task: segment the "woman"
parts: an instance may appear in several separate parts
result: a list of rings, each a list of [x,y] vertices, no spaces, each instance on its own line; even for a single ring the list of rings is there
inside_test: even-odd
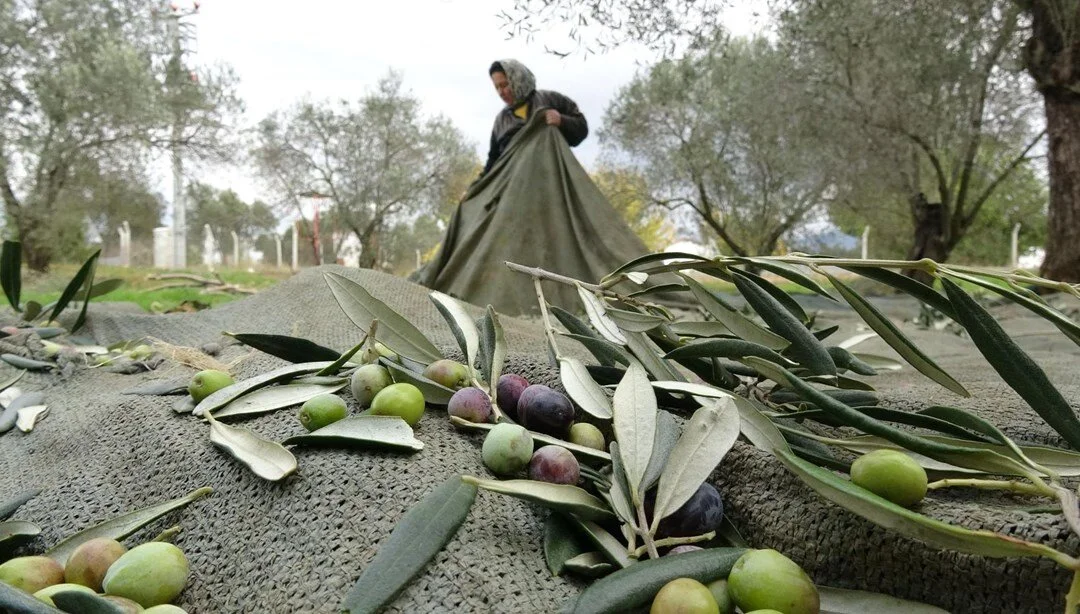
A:
[[[573,100],[555,91],[536,89],[534,75],[527,67],[512,58],[494,62],[489,69],[489,75],[499,96],[507,106],[496,117],[491,136],[488,158],[481,176],[488,172],[505,149],[512,138],[527,122],[537,110],[544,109],[545,124],[557,127],[572,148],[581,143],[588,135],[587,121]]]

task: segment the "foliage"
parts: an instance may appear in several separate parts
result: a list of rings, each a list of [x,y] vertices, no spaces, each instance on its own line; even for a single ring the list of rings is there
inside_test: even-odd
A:
[[[592,180],[629,226],[642,240],[650,251],[661,251],[675,241],[675,228],[667,218],[663,210],[651,205],[645,178],[639,173],[624,169],[609,169],[603,168],[592,175]]]
[[[134,163],[144,165],[151,152],[176,144],[198,159],[220,155],[225,147],[223,135],[240,104],[233,94],[235,78],[228,69],[220,68],[189,72],[181,63],[169,60],[172,49],[166,34],[167,17],[159,18],[145,3],[132,0],[110,0],[102,2],[47,0],[32,2],[6,0],[0,4],[0,31],[8,33],[0,62],[0,193],[9,219],[18,233],[30,268],[41,271],[55,258],[57,246],[50,225],[63,206],[62,196],[77,185],[71,183],[81,164],[91,159],[97,168],[116,173]]]
[[[610,156],[626,155],[645,176],[653,203],[688,215],[690,222],[721,241],[723,251],[739,255],[772,254],[783,238],[823,205],[838,172],[821,152],[822,129],[803,104],[800,89],[793,83],[795,68],[785,53],[764,39],[722,41],[679,60],[668,60],[655,65],[621,91],[607,111],[603,138]]]
[[[355,102],[303,102],[288,110],[275,112],[260,122],[250,154],[260,176],[278,196],[277,210],[302,214],[300,195],[314,191],[327,196],[339,227],[353,233],[362,244],[361,267],[378,266],[380,245],[388,228],[441,208],[458,176],[475,166],[475,155],[458,130],[445,117],[423,118],[418,99],[404,90],[401,75],[391,72],[373,90]]]

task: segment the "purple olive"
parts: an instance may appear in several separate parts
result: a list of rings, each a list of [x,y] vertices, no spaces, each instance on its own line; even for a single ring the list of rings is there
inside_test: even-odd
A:
[[[517,411],[518,422],[527,429],[565,439],[571,424],[575,416],[575,410],[573,404],[567,396],[542,384],[534,384],[525,389],[518,400]]]
[[[687,537],[701,535],[715,530],[719,527],[723,517],[723,504],[720,494],[715,487],[708,483],[703,483],[689,500],[673,513],[662,519],[658,525],[657,536],[662,537]]]
[[[536,450],[531,459],[528,467],[529,479],[558,484],[564,484],[575,485],[580,479],[580,469],[578,461],[570,451],[560,446],[554,445],[547,445]]]
[[[524,377],[516,374],[504,374],[498,379],[496,390],[497,405],[502,412],[516,419],[518,401],[521,394],[530,384]]]
[[[492,407],[490,399],[484,391],[475,387],[466,387],[454,393],[448,403],[447,408],[449,415],[454,416],[476,423],[484,423],[488,422],[492,413]]]

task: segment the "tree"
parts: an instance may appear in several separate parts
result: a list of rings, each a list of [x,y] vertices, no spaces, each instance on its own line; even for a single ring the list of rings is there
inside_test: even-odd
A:
[[[56,253],[54,225],[64,193],[72,188],[76,168],[82,161],[91,160],[101,168],[116,170],[133,161],[144,161],[151,151],[177,144],[194,156],[220,154],[231,113],[240,107],[232,92],[235,79],[227,68],[189,72],[180,62],[170,61],[171,48],[165,32],[166,20],[156,18],[142,0],[0,0],[0,196],[8,217],[21,239],[27,264],[33,269],[44,270]],[[179,119],[181,129],[174,133],[170,128]]]
[[[592,180],[625,221],[643,241],[650,251],[661,251],[675,241],[675,229],[665,213],[654,206],[649,196],[648,187],[642,174],[625,169],[608,169],[604,168],[593,174]]]
[[[102,168],[92,160],[83,160],[74,167],[68,188],[60,196],[56,210],[62,215],[70,214],[80,220],[80,229],[86,221],[101,238],[103,251],[108,251],[108,247],[119,243],[118,230],[124,222],[128,224],[133,237],[147,239],[151,237],[154,229],[160,225],[165,206],[162,196],[151,189],[149,180],[144,170],[136,168],[120,171]],[[58,253],[78,258],[80,250],[84,248],[85,242],[81,230],[76,237],[76,245],[59,245]]]
[[[442,117],[422,118],[419,100],[403,90],[401,75],[392,72],[356,103],[305,102],[266,117],[258,126],[251,157],[259,175],[276,195],[278,211],[300,212],[300,194],[314,191],[328,196],[337,220],[360,240],[363,247],[361,267],[377,266],[381,239],[388,228],[422,212],[431,212],[439,206],[451,178],[476,165],[476,154],[452,122]]]
[[[232,232],[236,232],[240,240],[252,245],[260,235],[274,232],[278,224],[276,216],[268,205],[260,201],[246,203],[232,190],[220,190],[205,184],[194,182],[188,186],[188,200],[190,207],[189,249],[195,253],[201,253],[205,238],[205,227],[209,227],[217,242],[218,250],[225,262],[225,255],[232,253]],[[231,263],[235,266],[239,263]]]
[[[818,154],[821,127],[801,108],[801,93],[792,86],[792,66],[785,55],[764,39],[747,40],[720,41],[706,50],[656,64],[621,91],[607,111],[602,139],[609,157],[627,157],[644,173],[653,203],[677,211],[690,211],[692,219],[721,240],[724,251],[738,255],[771,254],[784,236],[825,203],[828,190],[834,182],[832,165]]]
[[[1020,168],[1028,164],[1044,132],[1031,120],[1036,100],[1017,68],[1017,53],[1022,35],[1020,10],[1008,0],[973,0],[945,3],[924,0],[899,4],[888,0],[791,0],[779,15],[781,40],[798,63],[817,108],[816,115],[841,127],[832,133],[835,155],[846,157],[848,173],[839,181],[840,197],[870,213],[883,206],[900,206],[907,211],[912,234],[905,258],[946,261],[974,226],[997,190]]]

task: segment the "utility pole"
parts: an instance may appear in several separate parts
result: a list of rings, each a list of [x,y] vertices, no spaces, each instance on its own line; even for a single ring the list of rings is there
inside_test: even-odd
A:
[[[173,268],[186,268],[186,205],[183,188],[181,141],[183,134],[184,121],[178,103],[174,102],[174,110],[171,145],[173,181],[173,214],[172,223],[173,245]],[[191,8],[182,9],[174,2],[170,2],[167,7],[168,31],[172,46],[172,53],[167,80],[170,85],[170,95],[177,96],[183,79],[194,77],[186,74],[183,68],[183,41],[193,37],[193,26],[188,23],[181,23],[182,19],[197,14],[199,9],[199,2],[195,2]]]

